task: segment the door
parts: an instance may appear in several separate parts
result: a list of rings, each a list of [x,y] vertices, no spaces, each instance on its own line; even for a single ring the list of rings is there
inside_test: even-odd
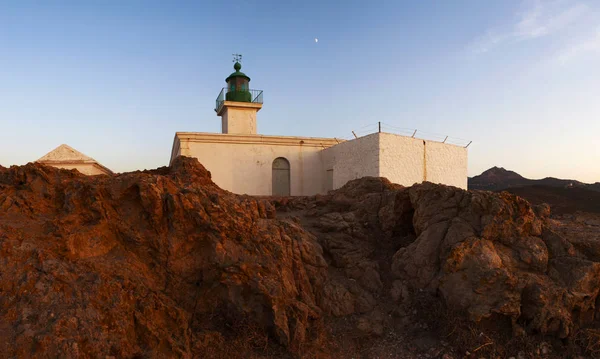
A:
[[[327,192],[333,190],[333,169],[330,169],[326,171],[326,190]]]
[[[290,165],[288,160],[282,157],[278,157],[273,161],[272,168],[272,195],[277,196],[290,196]]]

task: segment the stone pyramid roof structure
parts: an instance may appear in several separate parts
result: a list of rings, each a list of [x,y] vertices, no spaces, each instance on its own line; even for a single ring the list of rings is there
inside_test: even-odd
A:
[[[36,161],[36,162],[50,165],[73,164],[89,164],[97,167],[108,174],[112,174],[112,171],[99,163],[94,159],[84,154],[65,144],[62,144]]]
[[[70,161],[97,162],[92,158],[87,156],[80,152],[65,144],[62,144],[56,148],[48,153],[44,156],[37,160],[37,162],[60,161]]]

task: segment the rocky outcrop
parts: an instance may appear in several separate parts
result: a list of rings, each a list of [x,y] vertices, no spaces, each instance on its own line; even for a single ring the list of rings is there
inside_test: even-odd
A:
[[[322,208],[306,210],[307,215],[317,217],[317,221],[304,223],[316,235],[335,267],[343,269],[346,276],[354,279],[367,291],[379,298],[375,305],[367,309],[376,311],[384,297],[406,307],[411,292],[424,290],[441,297],[447,307],[465,313],[474,323],[494,318],[497,324],[508,323],[514,334],[541,333],[567,339],[579,328],[595,320],[600,277],[600,233],[591,229],[589,236],[583,236],[578,221],[593,227],[595,219],[580,220],[581,215],[573,217],[571,231],[565,223],[550,219],[550,208],[546,205],[533,206],[523,199],[510,194],[460,190],[456,188],[426,183],[407,188],[391,185],[384,179],[365,179],[348,183],[343,189],[334,192]],[[390,275],[381,283],[389,269]]]
[[[94,178],[35,164],[0,170],[0,317],[2,338],[0,352],[19,357],[66,355],[76,357],[83,352],[88,357],[131,357],[136,356],[193,357],[198,336],[246,316],[260,325],[271,329],[276,340],[292,349],[302,343],[312,321],[321,317],[321,309],[317,306],[315,296],[325,284],[326,266],[321,250],[312,236],[295,223],[274,218],[274,208],[268,201],[236,196],[221,190],[212,183],[209,173],[195,161],[182,158],[170,169]]]
[[[464,310],[476,322],[496,314],[510,318],[515,333],[526,331],[554,334],[561,338],[568,337],[574,329],[594,317],[596,297],[600,288],[599,264],[575,249],[569,240],[554,233],[546,223],[547,208],[533,208],[524,200],[505,193],[499,195],[486,192],[468,192],[427,184],[408,189],[415,209],[413,221],[417,237],[415,241],[395,254],[393,261],[394,275],[407,281],[414,287],[440,291],[447,305]]]
[[[285,352],[300,355],[317,346],[319,357],[343,357],[337,342],[369,337],[386,337],[390,348],[396,348],[399,332],[411,327],[415,293],[428,293],[450,307],[466,314],[474,322],[503,317],[516,334],[540,332],[564,338],[595,320],[600,274],[600,245],[592,229],[585,236],[556,219],[550,219],[547,206],[534,207],[516,195],[471,191],[427,183],[405,188],[380,178],[362,178],[326,195],[289,198],[262,198],[234,195],[215,186],[209,174],[196,160],[181,157],[169,168],[110,176],[85,177],[79,173],[32,164],[0,170],[0,352],[9,357],[210,357],[217,346],[231,357],[244,357],[247,350],[259,352],[269,345],[279,346]],[[266,343],[246,348],[231,348],[241,322],[268,333]]]

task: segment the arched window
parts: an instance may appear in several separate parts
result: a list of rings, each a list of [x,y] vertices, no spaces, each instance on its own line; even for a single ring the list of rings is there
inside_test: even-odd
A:
[[[290,165],[288,160],[282,157],[278,157],[273,161],[272,168],[272,195],[277,196],[290,196]]]

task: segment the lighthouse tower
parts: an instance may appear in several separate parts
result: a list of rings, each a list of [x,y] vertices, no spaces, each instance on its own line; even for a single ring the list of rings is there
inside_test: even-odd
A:
[[[241,55],[235,55],[234,72],[226,78],[227,87],[223,88],[217,98],[216,103],[215,111],[222,120],[222,134],[257,134],[256,116],[257,112],[262,108],[263,96],[261,90],[250,90],[249,85],[250,79],[247,75],[240,71],[242,66],[240,65]]]

